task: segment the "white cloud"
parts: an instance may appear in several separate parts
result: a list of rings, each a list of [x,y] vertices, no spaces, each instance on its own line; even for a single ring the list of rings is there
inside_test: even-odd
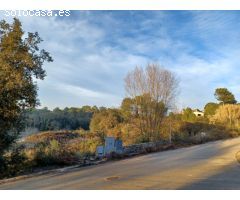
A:
[[[173,16],[176,12],[150,11],[142,13],[133,11],[126,20],[122,19],[126,13],[110,12],[101,13],[92,11],[88,11],[73,19],[41,18],[21,18],[25,31],[37,31],[44,40],[41,46],[52,54],[55,62],[44,65],[48,75],[44,81],[39,81],[39,97],[43,106],[55,107],[78,106],[87,104],[94,105],[116,106],[120,104],[121,100],[124,96],[124,84],[123,79],[128,71],[133,69],[137,65],[145,66],[149,62],[156,61],[168,69],[173,70],[180,79],[181,93],[179,99],[179,105],[202,108],[207,101],[214,101],[213,93],[216,87],[228,87],[240,98],[238,89],[239,83],[238,56],[240,52],[236,27],[232,27],[234,16],[219,13],[203,12],[184,12],[189,17],[182,26],[178,24],[178,18]],[[135,20],[136,15],[140,15],[139,20]]]

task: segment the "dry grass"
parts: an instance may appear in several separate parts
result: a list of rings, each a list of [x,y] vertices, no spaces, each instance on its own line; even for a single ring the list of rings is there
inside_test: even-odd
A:
[[[82,162],[87,157],[93,156],[95,153],[96,147],[101,144],[101,139],[94,134],[80,131],[47,131],[49,132],[44,132],[37,134],[29,136],[25,139],[24,143],[26,147],[25,149],[25,153],[28,159],[32,164],[32,166],[38,166],[61,165],[70,165]]]

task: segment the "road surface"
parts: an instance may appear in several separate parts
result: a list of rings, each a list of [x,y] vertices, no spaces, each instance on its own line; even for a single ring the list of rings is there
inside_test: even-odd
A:
[[[236,138],[223,141],[218,141],[190,147],[145,155],[123,160],[110,162],[100,165],[74,169],[64,173],[57,173],[47,174],[7,183],[0,185],[0,189],[240,189],[240,165],[236,160],[235,155],[240,149],[240,138]]]

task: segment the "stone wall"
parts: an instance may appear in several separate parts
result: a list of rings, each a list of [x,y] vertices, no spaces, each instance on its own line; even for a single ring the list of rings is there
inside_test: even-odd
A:
[[[165,147],[167,147],[165,146],[170,144],[165,142],[160,141],[158,142],[152,142],[136,144],[128,146],[125,146],[123,149],[123,153],[129,155],[139,154],[144,153],[156,151],[160,150]]]

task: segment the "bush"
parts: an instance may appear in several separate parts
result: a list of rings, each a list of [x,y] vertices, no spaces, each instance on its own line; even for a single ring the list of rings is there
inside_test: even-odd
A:
[[[28,160],[24,152],[24,148],[25,148],[22,144],[21,146],[17,146],[13,147],[11,151],[7,152],[0,160],[0,178],[9,177],[15,176],[20,174],[24,172],[29,166]]]
[[[102,144],[102,140],[100,136],[82,130],[72,131],[73,132],[68,131],[46,132],[38,134],[34,136],[30,136],[24,141],[28,144],[29,148],[26,149],[26,154],[29,160],[31,160],[32,164],[34,167],[38,166],[43,167],[41,166],[62,165],[70,165],[79,163],[83,163],[85,159],[87,159],[91,156],[95,156],[96,147],[101,144]]]
[[[72,152],[66,152],[68,151],[64,150],[63,146],[55,140],[51,140],[49,144],[45,143],[41,143],[36,146],[34,159],[33,161],[37,166],[41,166],[60,165],[70,165],[76,163],[76,160],[73,154],[70,153]]]
[[[228,138],[230,137],[234,137],[238,135],[238,132],[219,125],[207,124],[208,123],[198,122],[193,123],[187,122],[182,122],[178,129],[173,131],[172,137],[172,141],[177,144],[198,144],[206,142],[211,141]]]

